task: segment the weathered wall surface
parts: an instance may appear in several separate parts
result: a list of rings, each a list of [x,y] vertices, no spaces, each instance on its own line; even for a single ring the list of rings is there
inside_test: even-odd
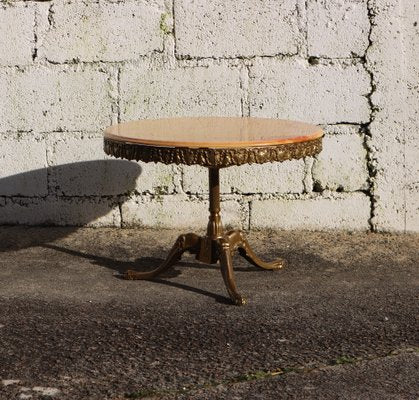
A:
[[[418,121],[419,9],[416,0],[220,0],[32,1],[8,0],[0,3],[0,224],[14,224],[190,226],[205,226],[207,218],[207,175],[202,168],[126,162],[105,157],[102,150],[102,131],[108,124],[138,118],[205,115],[250,116],[289,118],[323,125],[326,132],[323,152],[316,158],[282,163],[228,168],[222,171],[223,210],[225,223],[248,228],[354,229],[389,231],[419,231],[419,131]]]

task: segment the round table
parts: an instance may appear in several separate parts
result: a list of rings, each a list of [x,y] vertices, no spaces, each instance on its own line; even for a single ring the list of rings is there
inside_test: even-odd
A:
[[[185,251],[195,254],[198,261],[211,264],[219,262],[222,275],[230,297],[235,305],[245,305],[245,299],[238,293],[233,274],[232,253],[236,250],[249,262],[264,269],[273,270],[283,268],[284,260],[265,262],[255,255],[248,243],[243,232],[239,230],[224,231],[220,215],[220,202],[219,169],[235,165],[258,163],[275,162],[312,156],[321,151],[323,131],[318,126],[294,121],[262,118],[206,117],[193,117],[140,120],[117,124],[106,129],[104,137],[104,149],[107,154],[130,160],[204,166],[209,169],[209,220],[205,237],[191,233],[180,235],[164,262],[154,270],[147,272],[128,271],[123,275],[127,279],[151,279],[164,271],[177,262]]]

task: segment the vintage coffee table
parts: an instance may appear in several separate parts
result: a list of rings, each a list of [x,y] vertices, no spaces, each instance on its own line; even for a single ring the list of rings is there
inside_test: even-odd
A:
[[[264,269],[274,270],[282,268],[285,263],[281,260],[267,262],[263,261],[253,253],[242,231],[236,230],[226,232],[223,228],[220,215],[220,199],[219,170],[226,167],[245,164],[275,162],[293,159],[298,159],[317,154],[321,149],[323,132],[319,127],[305,123],[283,120],[255,118],[205,117],[174,118],[132,121],[111,126],[105,130],[104,149],[107,154],[117,157],[131,160],[191,165],[195,164],[207,167],[209,171],[209,219],[206,235],[202,237],[192,233],[183,234],[178,238],[166,259],[160,266],[150,272],[138,272],[129,270],[123,275],[127,279],[151,279],[164,271],[177,262],[185,251],[195,254],[198,261],[213,264],[219,261],[222,275],[230,297],[235,305],[245,305],[245,300],[237,290],[233,274],[232,253],[236,250],[249,262]]]

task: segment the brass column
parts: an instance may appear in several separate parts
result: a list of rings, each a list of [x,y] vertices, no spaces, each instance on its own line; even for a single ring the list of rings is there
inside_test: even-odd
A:
[[[207,263],[216,263],[219,257],[218,252],[218,241],[224,234],[224,232],[221,220],[220,209],[220,196],[219,173],[219,168],[209,168],[209,219],[207,227],[207,232],[206,236],[202,238],[199,252],[196,258],[201,261]]]
[[[209,168],[209,210],[210,214],[209,219],[207,230],[207,236],[213,240],[219,238],[223,236],[224,232],[221,220],[220,211],[220,195],[219,172],[219,168]]]

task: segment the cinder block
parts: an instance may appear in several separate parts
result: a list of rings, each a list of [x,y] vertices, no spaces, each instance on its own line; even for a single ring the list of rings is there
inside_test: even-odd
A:
[[[92,226],[94,227],[105,226],[120,226],[121,222],[121,218],[119,208],[120,207],[111,200],[96,198],[72,198],[70,199],[59,199],[55,204],[58,216],[58,225]]]
[[[406,232],[419,232],[419,183],[409,185],[406,189],[406,224],[405,228]]]
[[[32,67],[21,71],[5,69],[0,76],[0,131],[38,131],[83,130],[94,131],[110,124],[111,120],[111,105],[112,101],[108,94],[107,74],[93,67],[84,69],[64,67],[55,68],[39,67]]]
[[[243,94],[240,85],[240,69],[224,66],[199,67],[151,69],[144,62],[139,68],[129,67],[121,71],[121,119],[126,120],[144,118],[152,118],[176,116],[237,116],[241,115],[241,99]]]
[[[35,13],[34,8],[30,5],[24,3],[22,4],[16,4],[11,7],[0,7],[0,65],[6,66],[31,64],[34,45],[34,37]]]
[[[368,46],[368,37],[370,26],[366,1],[352,0],[309,0],[307,6],[307,30],[308,52],[309,56],[335,58],[344,57],[363,56]]]
[[[28,134],[14,134],[0,137],[0,195],[5,196],[44,196],[48,193],[47,184],[47,173],[46,146],[44,138]]]
[[[171,196],[141,197],[134,198],[122,204],[122,220],[124,226],[137,226],[171,228],[191,228],[194,232],[206,229],[209,214],[207,201],[189,199],[185,196],[181,195],[169,195]],[[244,220],[242,213],[240,204],[234,200],[226,200],[221,202],[223,224],[227,227],[241,228]]]
[[[326,135],[323,139],[323,148],[320,154],[316,158],[313,165],[312,171],[314,182],[322,189],[350,191],[364,190],[368,188],[368,181],[369,175],[367,167],[367,152],[364,146],[361,134],[345,134],[343,135],[337,134],[335,135]]]
[[[261,0],[256,3],[252,0],[241,1],[237,0],[224,1],[218,0],[199,2],[188,0],[175,1],[176,50],[178,55],[196,57],[229,57],[263,55],[271,55],[297,52],[299,43],[302,39],[299,29],[298,7],[301,2],[294,0],[280,2],[273,0]]]
[[[406,200],[406,223],[405,230],[408,232],[419,232],[419,184],[418,180],[419,174],[419,145],[418,130],[412,130],[408,133],[406,133],[406,137],[408,144],[405,148],[406,185],[404,189]],[[419,108],[419,103],[417,106],[417,111]],[[418,104],[419,100],[417,100]]]
[[[374,212],[374,216],[372,220],[374,229],[378,231],[398,231],[402,232],[406,230],[407,214],[406,203],[410,194],[408,191],[409,184],[407,181],[405,165],[405,147],[403,143],[403,132],[399,128],[394,126],[393,122],[373,123],[370,127],[372,136],[369,141],[371,150],[371,156],[374,162],[376,172],[373,178]]]
[[[417,205],[419,201],[417,192],[418,160],[419,141],[418,136],[419,97],[417,91],[417,57],[419,46],[417,27],[418,3],[413,1],[401,2],[390,2],[383,0],[373,1],[374,22],[371,37],[372,43],[367,54],[367,62],[376,83],[371,99],[376,109],[370,128],[371,137],[369,143],[376,170],[374,178],[374,210],[373,227],[379,231],[419,231],[417,220]]]
[[[249,100],[251,116],[284,118],[322,124],[343,122],[350,123],[364,123],[369,121],[370,113],[368,101],[365,96],[370,90],[370,83],[368,74],[362,65],[311,65],[304,60],[290,59],[279,60],[273,59],[257,60],[251,69],[250,90]]]
[[[53,138],[49,146],[50,178],[50,185],[53,192],[59,195],[71,196],[106,195],[115,195],[133,192],[170,193],[174,192],[173,168],[167,165],[150,163],[138,163],[134,161],[120,160],[105,155],[103,148],[103,136],[91,137],[81,134],[60,134]]]
[[[247,165],[225,168],[220,171],[220,184],[222,193],[302,193],[304,189],[305,166],[303,160],[292,160],[279,163],[274,163]],[[184,167],[183,180],[183,187],[186,192],[195,193],[208,193],[208,172],[206,168],[194,166]]]
[[[405,124],[403,110],[399,109],[393,115],[387,115],[389,111],[394,108],[383,99],[382,107],[377,113],[369,128],[371,136],[368,140],[371,158],[374,162],[375,173],[373,179],[374,210],[373,225],[376,231],[404,231],[406,226],[406,205],[407,195],[406,191],[409,184],[408,179],[416,179],[417,175],[407,176],[407,156],[414,147],[413,143],[405,144],[406,137]],[[392,93],[391,89],[395,90],[393,95],[402,101],[393,81],[388,80],[380,90],[384,93]],[[406,147],[409,149],[406,155]],[[417,153],[415,159],[417,160]]]
[[[251,202],[250,225],[252,229],[292,229],[325,230],[335,229],[346,230],[369,230],[370,206],[370,199],[362,193],[352,193],[350,194],[341,194],[326,198],[324,197],[307,198],[255,200]]]
[[[119,61],[136,59],[154,51],[163,51],[163,33],[160,28],[160,21],[165,12],[163,0],[151,1],[137,1],[88,3],[76,2],[72,3],[52,4],[52,25],[40,37],[41,45],[39,51],[39,56],[58,63],[74,60],[87,61]]]
[[[374,191],[374,214],[372,219],[372,223],[375,230],[379,232],[397,231],[401,232],[405,231],[406,223],[406,203],[404,198],[401,202],[400,195],[400,187],[391,187],[388,185],[383,191],[384,182],[379,180],[379,189]]]
[[[118,205],[109,200],[97,198],[81,198],[50,198],[46,199],[26,198],[12,198],[6,199],[5,203],[0,207],[0,224],[48,225],[75,226],[120,226],[120,214]]]

